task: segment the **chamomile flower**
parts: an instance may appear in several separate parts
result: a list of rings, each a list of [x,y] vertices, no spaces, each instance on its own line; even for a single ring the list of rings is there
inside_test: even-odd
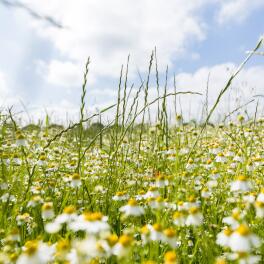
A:
[[[191,207],[189,210],[189,215],[187,216],[186,223],[187,226],[198,226],[202,224],[203,222],[203,216],[198,207]]]
[[[19,264],[37,264],[35,263],[42,264],[47,264],[51,262],[53,258],[53,255],[55,251],[53,247],[46,245],[45,243],[34,240],[34,241],[27,241],[23,249],[23,252],[19,257],[16,263]]]
[[[163,230],[161,224],[157,223],[156,223],[152,225],[149,225],[150,233],[150,240],[153,241],[162,241],[164,236],[163,235]]]
[[[70,205],[70,206],[65,207],[62,214],[58,215],[55,220],[55,222],[60,223],[58,224],[70,223],[76,220],[77,219],[76,208],[74,206]]]
[[[167,178],[163,175],[159,175],[156,179],[155,187],[156,185],[156,187],[161,188],[169,185],[169,182]]]
[[[51,202],[47,202],[43,204],[42,209],[42,217],[44,220],[48,220],[54,218],[55,214],[54,215],[53,203]]]
[[[230,227],[225,227],[221,232],[217,234],[217,238],[216,243],[221,246],[224,247],[229,247],[230,236],[232,235],[233,231]]]
[[[25,137],[22,133],[18,133],[16,137],[16,145],[19,146],[26,146],[27,145],[27,141]]]
[[[81,231],[79,230],[85,231],[89,234],[96,235],[98,235],[102,233],[108,233],[110,229],[110,227],[108,223],[107,222],[108,218],[101,213],[99,212],[90,213],[92,212],[86,212],[76,218],[73,222],[69,223],[69,228],[74,231]]]
[[[173,215],[173,223],[177,226],[185,226],[187,216],[187,212],[183,211],[175,211]]]
[[[264,187],[258,195],[256,201],[264,203]]]
[[[152,209],[156,209],[160,210],[160,209],[164,208],[165,204],[165,203],[162,197],[157,197],[156,199],[154,198],[150,198],[147,200],[148,204]]]
[[[152,198],[156,198],[160,196],[160,194],[157,188],[155,187],[150,187],[146,194],[144,196],[145,199]]]
[[[221,151],[220,153],[218,153],[215,159],[215,161],[219,163],[223,163],[227,162],[227,159]]]
[[[77,188],[81,186],[81,178],[79,174],[78,173],[74,173],[71,178],[71,185],[73,188]]]
[[[139,216],[143,215],[145,211],[143,207],[139,206],[136,200],[132,199],[129,200],[127,205],[123,206],[119,209],[121,213],[122,212],[125,216]]]
[[[133,238],[131,236],[127,235],[122,235],[118,240],[118,242],[114,245],[113,250],[113,254],[117,256],[119,258],[125,257],[129,252],[133,241]]]
[[[260,201],[256,201],[254,204],[254,205],[256,212],[256,217],[260,218],[264,218],[264,203]]]
[[[129,198],[128,194],[124,191],[120,192],[118,192],[111,198],[115,201],[123,201],[128,199]]]
[[[235,253],[231,253],[227,254],[228,259],[232,261],[236,261],[240,264],[255,264],[260,263],[261,257],[259,256],[253,255],[249,253],[245,252],[239,252]]]
[[[249,252],[253,249],[252,248],[258,247],[260,245],[260,241],[258,237],[252,233],[251,232],[249,228],[246,224],[242,224],[231,234],[230,238],[229,245],[232,251],[237,252]]]
[[[176,231],[172,228],[168,228],[163,231],[164,236],[163,237],[163,242],[164,242],[170,245],[171,248],[175,248],[179,247],[180,243],[177,237],[177,235]]]
[[[227,217],[224,217],[222,221],[224,223],[230,225],[232,229],[234,229],[238,228],[239,225],[241,220],[242,220],[242,216],[243,217],[238,209],[234,209],[232,212],[232,215]]]
[[[173,251],[169,251],[165,253],[164,258],[164,264],[175,264],[179,263],[177,261],[177,256],[175,252]]]
[[[252,187],[251,186],[250,180],[249,182],[247,178],[247,177],[243,175],[239,175],[241,176],[238,176],[236,180],[233,182],[231,182],[231,191],[236,192],[245,192],[250,191]]]

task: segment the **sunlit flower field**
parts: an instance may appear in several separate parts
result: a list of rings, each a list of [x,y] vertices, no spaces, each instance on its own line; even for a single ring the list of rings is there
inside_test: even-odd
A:
[[[207,126],[195,147],[193,145],[201,131],[201,127],[192,123],[184,124],[181,116],[177,115],[177,125],[168,127],[163,124],[138,126],[126,131],[120,126],[113,125],[106,130],[102,129],[94,136],[87,134],[81,125],[69,130],[54,126],[29,126],[22,129],[12,117],[12,122],[1,122],[1,180],[0,184],[1,224],[1,244],[0,263],[16,263],[20,264],[41,263],[192,263],[264,263],[264,180],[263,176],[264,156],[263,142],[264,134],[264,119],[246,120],[245,116],[238,116],[237,120],[224,125]]]

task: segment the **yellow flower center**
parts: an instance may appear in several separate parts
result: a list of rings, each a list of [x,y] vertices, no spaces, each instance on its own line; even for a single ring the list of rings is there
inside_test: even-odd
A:
[[[70,249],[71,248],[69,240],[65,239],[58,241],[57,245],[56,246],[57,251],[66,251]]]
[[[226,228],[225,230],[224,228],[224,233],[226,236],[230,236],[233,232],[230,228]]]
[[[232,214],[232,216],[235,220],[239,220],[240,216],[240,213],[238,211],[234,211]]]
[[[197,214],[199,212],[199,208],[195,207],[193,207],[189,209],[190,214]]]
[[[136,206],[137,205],[137,201],[135,199],[131,199],[128,201],[128,205],[131,206]]]
[[[175,219],[177,219],[181,217],[182,215],[183,214],[179,211],[175,211],[177,212],[174,212],[173,217]]]
[[[108,244],[112,247],[118,242],[118,236],[116,234],[112,234],[108,236],[107,239]]]
[[[240,181],[246,181],[247,179],[248,178],[244,175],[240,175],[240,177],[239,175],[237,179]]]
[[[175,230],[171,228],[168,228],[164,230],[164,234],[168,237],[171,238],[175,236],[176,235],[176,231]]]
[[[84,215],[84,219],[87,221],[98,221],[102,220],[103,217],[102,213],[98,212],[90,213],[92,212],[87,212],[82,215]]]
[[[76,212],[76,208],[72,205],[69,206],[65,207],[67,208],[64,208],[63,212],[67,214],[72,214]]]
[[[122,246],[127,247],[130,245],[131,245],[132,241],[133,241],[132,237],[127,235],[123,235],[119,238],[119,242]]]
[[[80,175],[78,173],[74,173],[72,176],[72,180],[80,180]]]
[[[250,230],[248,226],[244,224],[242,224],[237,228],[236,232],[240,234],[242,236],[246,236],[250,234]]]
[[[51,210],[53,209],[53,204],[50,202],[46,202],[48,203],[44,203],[42,207],[43,212],[44,211]]]
[[[161,232],[162,230],[162,226],[158,223],[157,223],[153,225],[153,229],[158,232]]]
[[[163,202],[163,198],[159,196],[159,197],[156,198],[156,201],[159,203]]]
[[[196,198],[195,200],[195,196],[191,195],[188,200],[190,200],[188,201],[192,203],[195,202]]]
[[[216,264],[226,264],[227,263],[225,259],[221,258],[218,258],[215,263]]]
[[[255,204],[256,207],[260,208],[264,208],[264,203],[260,201],[256,201]]]
[[[147,225],[143,226],[141,229],[141,233],[146,235],[150,233],[150,230],[149,230]]]
[[[26,254],[31,256],[32,254],[33,256],[34,252],[35,254],[38,248],[38,241],[34,240],[30,241],[27,241],[25,245],[25,252]]]
[[[167,262],[169,263],[176,262],[177,258],[177,256],[175,252],[173,251],[170,251],[166,252],[164,258],[166,263]]]

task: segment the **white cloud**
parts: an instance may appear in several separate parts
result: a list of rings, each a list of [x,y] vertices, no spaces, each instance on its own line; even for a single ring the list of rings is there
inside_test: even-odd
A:
[[[226,24],[234,22],[238,22],[238,23],[242,22],[247,18],[256,10],[264,6],[264,1],[262,0],[217,0],[220,4],[220,9],[218,13],[217,14],[217,21],[221,24]]]
[[[184,112],[188,115],[190,110],[189,107],[191,104],[191,111],[190,116],[200,118],[205,98],[208,75],[210,73],[208,98],[209,102],[209,110],[214,103],[221,90],[226,84],[233,70],[235,70],[237,66],[232,63],[226,63],[208,67],[203,67],[192,73],[184,73],[178,74],[176,78],[177,84],[179,90],[191,90],[203,93],[203,97],[192,97],[189,101],[185,101],[182,107]],[[263,79],[264,73],[264,66],[252,66],[247,68],[244,68],[234,80],[231,87],[222,98],[218,107],[214,118],[222,117],[237,107],[242,105],[255,98],[253,95],[262,94],[264,89]],[[255,104],[248,105],[248,111],[253,111]]]
[[[50,84],[56,85],[59,86],[71,88],[80,87],[83,81],[83,74],[84,66],[77,63],[75,63],[68,61],[51,60],[48,64],[42,61],[37,62],[37,65],[39,69],[39,74],[43,76],[45,76],[46,81]],[[88,79],[90,85],[94,82],[94,78],[88,72]]]
[[[127,55],[130,53],[133,60],[131,66],[134,70],[138,68],[146,70],[147,66],[148,58],[152,49],[157,46],[159,57],[159,64],[162,69],[168,64],[170,65],[175,58],[186,50],[190,41],[200,41],[206,37],[205,26],[198,14],[200,10],[207,0],[188,1],[180,0],[167,0],[165,4],[163,0],[137,0],[133,1],[117,0],[106,0],[102,1],[92,0],[75,0],[77,1],[63,0],[25,0],[24,2],[29,4],[41,13],[48,14],[54,17],[68,28],[61,30],[51,27],[47,27],[46,23],[41,28],[38,21],[34,21],[36,28],[41,36],[49,39],[63,56],[67,58],[71,61],[76,61],[79,65],[83,65],[88,55],[91,55],[93,71],[96,76],[105,76],[116,77],[119,75],[121,63],[125,63]]]

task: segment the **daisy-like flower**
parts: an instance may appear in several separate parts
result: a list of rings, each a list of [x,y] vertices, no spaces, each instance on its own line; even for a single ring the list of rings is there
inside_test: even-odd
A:
[[[73,188],[77,188],[81,186],[81,178],[79,174],[78,173],[74,173],[71,178],[71,185]]]
[[[88,234],[97,235],[104,233],[108,233],[110,229],[110,227],[108,223],[107,222],[108,218],[107,217],[102,215],[102,213],[98,212],[90,213],[92,212],[86,212],[81,215],[74,221],[70,223],[69,224],[69,228],[74,231],[78,231],[82,230],[87,232]]]
[[[127,200],[129,198],[128,194],[124,191],[120,192],[118,192],[111,198],[115,201],[120,201]]]
[[[239,224],[240,220],[241,222],[242,217],[240,211],[238,209],[234,209],[231,216],[225,217],[223,218],[222,222],[231,226],[232,229],[234,229],[238,228]]]
[[[219,233],[218,233],[216,241],[217,244],[223,247],[229,247],[230,236],[232,235],[233,231],[230,227],[226,227]]]
[[[141,229],[141,238],[143,245],[148,244],[146,243],[150,242],[150,225],[144,225]]]
[[[127,205],[123,206],[119,209],[121,213],[122,212],[125,216],[140,216],[144,214],[145,212],[143,207],[139,206],[136,200],[135,199],[131,199],[129,200]]]
[[[240,163],[244,162],[244,158],[242,156],[241,157],[239,153],[238,155],[234,156],[233,160],[237,162],[241,162]]]
[[[251,232],[249,228],[246,224],[242,224],[231,234],[230,238],[229,245],[232,251],[237,252],[249,252],[253,249],[252,248],[258,247],[260,245],[260,241],[258,237],[252,233]]]
[[[43,198],[42,200],[41,196],[37,196],[37,194],[35,197],[34,195],[28,203],[27,206],[30,207],[35,207],[43,203]]]
[[[146,194],[144,196],[145,199],[152,198],[156,198],[160,196],[160,194],[157,188],[158,187],[150,187]]]
[[[16,263],[19,264],[37,264],[35,263],[41,264],[45,264],[50,263],[53,259],[53,255],[55,251],[53,247],[49,246],[44,243],[35,240],[33,241],[27,241],[23,249],[23,252],[19,257]]]
[[[26,146],[27,144],[27,143],[26,139],[22,133],[18,133],[16,137],[16,145],[19,146]]]
[[[201,196],[206,199],[210,198],[212,194],[206,186],[205,188],[203,188],[201,192]]]
[[[195,168],[197,167],[197,166],[192,159],[189,159],[188,164],[187,162],[186,169],[190,171],[191,171]]]
[[[246,170],[250,172],[254,171],[255,167],[253,161],[249,161],[246,167],[248,169]]]
[[[187,212],[185,211],[176,211],[175,213],[174,211],[173,218],[173,223],[177,226],[185,226],[185,224],[187,216]]]
[[[55,256],[57,261],[62,262],[67,261],[68,255],[71,249],[71,244],[69,240],[67,239],[60,239],[56,244],[56,251]]]
[[[261,202],[263,202],[264,204],[264,187],[258,195],[256,201]]]
[[[144,200],[145,198],[144,194],[145,196],[145,192],[146,191],[142,190],[136,195],[135,194],[135,199],[138,201]]]
[[[153,209],[160,209],[164,208],[165,204],[165,203],[162,197],[157,197],[156,199],[154,198],[149,198],[147,201],[149,206]]]
[[[81,263],[89,263],[91,259],[97,258],[101,258],[106,257],[106,252],[103,247],[100,240],[93,236],[88,236],[84,239],[79,241],[75,241],[74,246],[81,261]],[[76,263],[80,263],[80,260],[79,262]]]
[[[43,153],[42,156],[41,154],[37,163],[39,166],[42,166],[47,164],[46,159],[45,153],[44,155]]]
[[[169,182],[167,178],[163,175],[159,175],[156,179],[155,187],[156,185],[156,187],[161,188],[169,185]]]
[[[152,225],[149,225],[150,235],[150,240],[153,241],[163,241],[164,236],[163,235],[163,230],[161,224],[157,223],[156,223]]]
[[[105,250],[108,254],[108,256],[114,255],[114,251],[113,253],[114,247],[117,243],[119,239],[117,235],[115,234],[110,234],[110,236],[109,234],[103,242],[102,240],[102,245]]]
[[[193,195],[192,195],[188,197],[188,202],[184,202],[183,204],[183,208],[184,210],[188,210],[193,207],[200,207],[200,204],[201,202],[197,200],[195,196]],[[179,209],[180,211],[180,206],[178,207]]]
[[[261,257],[259,256],[253,255],[249,253],[245,252],[236,252],[238,253],[233,253],[227,254],[228,259],[232,261],[236,261],[240,264],[255,264],[260,263]]]
[[[58,215],[53,222],[47,223],[45,226],[45,231],[52,234],[55,233],[59,232],[61,229],[63,224],[66,223],[68,224],[76,220],[77,218],[76,210],[74,206],[69,206],[65,208],[62,214]]]
[[[220,153],[218,153],[215,159],[215,161],[219,163],[223,163],[227,162],[227,159],[221,151]]]
[[[177,264],[177,256],[175,252],[173,251],[169,251],[165,253],[164,258],[164,264]]]
[[[238,192],[245,192],[250,191],[252,187],[251,188],[251,184],[248,180],[246,176],[242,175],[241,175],[239,176],[238,176],[236,180],[233,182],[231,182],[231,191]]]
[[[256,212],[256,217],[260,218],[264,218],[264,202],[258,201],[257,200],[254,204],[254,205]]]
[[[219,144],[215,143],[217,144],[213,144],[209,150],[209,153],[214,154],[216,155],[222,151],[221,146],[220,148]]]
[[[114,245],[113,250],[114,255],[115,255],[119,258],[125,257],[129,252],[133,241],[133,238],[131,236],[127,235],[122,235],[118,240],[118,242]]]
[[[189,210],[189,215],[187,217],[186,221],[186,225],[188,226],[192,225],[193,226],[198,226],[202,224],[203,222],[203,216],[198,207],[191,207]]]
[[[175,248],[179,247],[180,243],[177,238],[177,234],[175,230],[172,228],[168,228],[163,231],[164,236],[163,237],[163,242],[164,242],[170,245],[171,248]]]
[[[47,202],[43,204],[42,209],[42,217],[44,220],[48,220],[53,218],[55,216],[53,208],[53,203],[51,202]]]
[[[249,193],[243,196],[243,201],[248,204],[254,204],[256,197],[255,198],[255,193]]]
[[[77,219],[76,208],[74,206],[70,205],[66,207],[65,207],[62,214],[58,215],[55,220],[57,222],[61,224],[68,223],[72,222]]]

